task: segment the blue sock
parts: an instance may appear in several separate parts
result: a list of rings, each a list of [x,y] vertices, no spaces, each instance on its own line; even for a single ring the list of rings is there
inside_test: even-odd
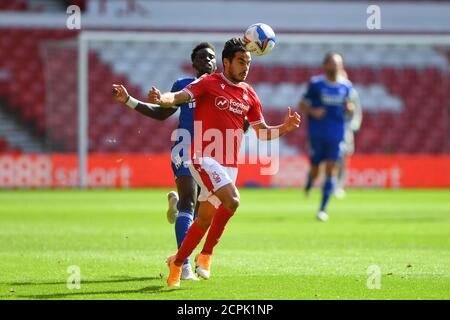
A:
[[[176,220],[175,224],[175,228],[176,238],[178,247],[179,249],[184,239],[193,220],[193,213],[188,211],[179,211]],[[188,257],[184,263],[184,264],[188,264],[189,263],[189,259]]]
[[[305,187],[305,191],[307,194],[310,190],[312,186],[313,181],[312,180],[312,175],[311,170],[308,174],[307,178],[307,182]]]
[[[326,177],[326,179],[323,186],[322,192],[323,192],[321,204],[320,209],[320,211],[325,211],[327,204],[329,199],[332,194],[334,187],[335,182],[333,177]]]

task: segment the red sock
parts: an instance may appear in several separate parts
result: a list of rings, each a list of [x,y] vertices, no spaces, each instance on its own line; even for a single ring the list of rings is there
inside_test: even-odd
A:
[[[204,245],[202,250],[202,254],[212,254],[214,248],[217,244],[223,233],[226,225],[230,218],[233,216],[234,212],[232,212],[221,205],[218,209],[213,219]]]
[[[176,255],[175,264],[178,265],[182,265],[183,263],[191,254],[200,242],[207,230],[201,229],[196,219],[192,224],[187,233]]]

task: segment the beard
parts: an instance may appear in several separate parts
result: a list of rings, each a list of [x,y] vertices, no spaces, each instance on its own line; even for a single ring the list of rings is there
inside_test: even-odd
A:
[[[243,72],[242,73],[234,74],[233,75],[233,80],[237,82],[241,82],[246,80],[247,76],[247,73]]]

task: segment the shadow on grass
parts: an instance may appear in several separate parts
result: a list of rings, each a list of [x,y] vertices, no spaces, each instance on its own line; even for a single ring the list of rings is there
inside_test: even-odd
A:
[[[99,291],[90,291],[86,292],[80,291],[73,292],[73,291],[65,293],[46,294],[34,295],[16,295],[17,298],[34,299],[42,300],[51,299],[76,298],[77,296],[98,295],[110,295],[133,294],[139,293],[144,294],[150,294],[165,293],[169,292],[180,289],[164,290],[167,287],[160,285],[152,285],[154,286],[149,286],[138,289],[132,290],[121,290]]]
[[[75,299],[78,297],[93,295],[115,295],[138,294],[152,294],[169,293],[173,291],[179,291],[179,288],[174,289],[170,289],[161,284],[159,285],[152,285],[136,289],[125,289],[90,291],[83,291],[83,288],[78,290],[74,289],[66,292],[60,293],[17,295],[11,295],[7,298],[32,299],[44,300],[49,299],[62,299],[66,298],[71,299]],[[122,276],[118,277],[110,277],[113,279],[98,280],[86,281],[88,280],[81,281],[81,287],[84,284],[118,283],[141,281],[156,281],[154,280],[162,281],[161,277],[135,277]],[[55,281],[53,282],[23,282],[9,283],[7,284],[16,286],[21,285],[25,286],[27,285],[31,286],[38,285],[51,285],[55,284],[62,285],[66,285],[67,282]]]
[[[118,276],[113,276],[109,279],[101,280],[89,280],[81,278],[81,283],[84,284],[108,283],[112,283],[131,282],[139,281],[160,280],[162,277],[140,277]],[[2,283],[11,286],[16,286],[39,285],[57,285],[66,284],[68,281],[58,281],[54,281],[40,282],[16,282]]]

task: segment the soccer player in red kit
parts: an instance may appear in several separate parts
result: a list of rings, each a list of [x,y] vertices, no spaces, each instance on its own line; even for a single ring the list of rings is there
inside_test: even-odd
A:
[[[194,178],[201,188],[198,200],[200,204],[197,219],[193,222],[177,254],[168,258],[169,274],[167,281],[169,287],[179,286],[182,264],[198,245],[209,229],[202,251],[195,257],[196,273],[204,279],[209,279],[212,252],[222,235],[227,223],[237,210],[240,199],[239,192],[235,185],[237,176],[237,159],[242,138],[244,119],[246,117],[260,140],[273,140],[298,128],[300,124],[300,116],[289,108],[283,124],[276,126],[269,126],[265,123],[259,98],[251,86],[244,82],[249,71],[251,56],[245,49],[241,40],[235,37],[225,43],[222,53],[223,73],[204,75],[180,91],[161,94],[157,88],[153,87],[148,95],[149,102],[165,107],[171,107],[187,101],[195,100],[194,120],[195,124],[193,141],[191,145],[189,168]]]

